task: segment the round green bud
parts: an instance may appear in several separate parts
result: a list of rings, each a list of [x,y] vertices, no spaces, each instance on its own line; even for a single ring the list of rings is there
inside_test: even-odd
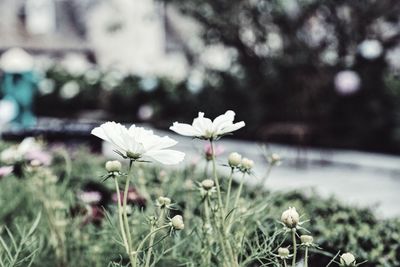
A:
[[[280,247],[278,250],[278,255],[282,258],[288,258],[290,254],[290,252],[288,248],[286,248]]]
[[[302,243],[306,245],[311,245],[313,242],[313,237],[310,235],[301,235],[300,238]]]
[[[299,214],[298,213],[294,207],[289,207],[289,209],[288,209],[282,213],[281,220],[288,228],[296,228],[297,224],[298,225],[300,218]]]
[[[340,262],[341,266],[346,267],[356,266],[356,260],[354,255],[350,253],[345,253],[340,256]]]
[[[175,216],[171,219],[171,223],[172,227],[176,230],[183,230],[184,228],[184,224],[183,219],[181,215],[177,215]]]
[[[254,161],[247,158],[243,158],[241,162],[242,167],[247,170],[249,170],[253,168],[254,166]]]
[[[119,161],[115,160],[113,161],[107,161],[105,165],[106,170],[109,172],[119,172],[121,171],[122,165]]]
[[[241,164],[242,158],[243,157],[239,154],[235,152],[231,153],[230,153],[228,157],[228,164],[232,167],[237,167]]]
[[[206,179],[202,181],[201,184],[203,188],[203,189],[208,190],[209,190],[214,187],[214,181],[210,179]]]
[[[160,207],[165,207],[171,204],[171,199],[167,197],[160,196],[158,199],[158,203]]]

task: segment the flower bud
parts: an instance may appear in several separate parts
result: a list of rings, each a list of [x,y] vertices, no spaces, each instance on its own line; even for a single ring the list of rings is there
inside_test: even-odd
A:
[[[302,244],[306,245],[307,246],[311,245],[313,242],[313,237],[310,235],[301,235],[300,237]]]
[[[242,160],[242,156],[239,154],[235,152],[231,153],[230,153],[228,157],[228,164],[232,167],[236,167],[240,165]]]
[[[184,224],[183,219],[181,215],[177,215],[175,216],[171,219],[171,223],[172,227],[176,230],[183,230],[184,228]]]
[[[356,266],[356,260],[353,254],[349,253],[345,253],[340,256],[340,262],[341,266],[348,267],[352,266]]]
[[[158,201],[158,205],[162,208],[163,208],[171,204],[171,199],[167,197],[164,197],[160,196],[157,201]]]
[[[208,191],[209,190],[214,187],[214,181],[210,179],[206,179],[202,181],[201,184],[203,188],[204,189]]]
[[[276,166],[280,165],[282,160],[280,155],[276,153],[272,153],[268,158],[268,161],[271,165]]]
[[[243,158],[241,162],[242,167],[247,170],[248,170],[252,169],[254,165],[254,161],[247,158]]]
[[[105,165],[106,170],[109,172],[120,172],[122,167],[121,163],[119,161],[115,160],[113,161],[107,161]]]
[[[278,255],[283,259],[285,259],[289,257],[290,253],[288,248],[286,248],[280,247],[278,250]]]
[[[291,228],[296,228],[297,224],[298,225],[300,217],[298,213],[294,207],[289,207],[289,209],[288,209],[282,213],[281,220],[285,225],[286,227]]]

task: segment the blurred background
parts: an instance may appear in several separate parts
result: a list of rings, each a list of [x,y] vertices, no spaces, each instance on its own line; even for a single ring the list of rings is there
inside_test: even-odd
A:
[[[73,119],[112,119],[122,121],[150,122],[157,127],[166,128],[175,120],[191,120],[200,109],[213,116],[232,108],[248,125],[239,137],[267,141],[331,147],[345,147],[394,153],[400,153],[400,123],[399,116],[400,82],[398,78],[400,67],[400,4],[396,0],[366,1],[256,0],[240,1],[234,4],[227,0],[208,1],[96,0],[1,0],[0,5],[0,52],[2,56],[2,79],[1,90],[3,99],[10,95],[6,80],[9,75],[18,74],[24,82],[28,79],[34,92],[32,106],[33,114],[38,117],[53,117]],[[13,65],[23,64],[32,71],[32,76],[21,73],[14,72]],[[14,50],[17,56],[12,57],[12,48],[22,48],[26,53]]]
[[[0,99],[0,126],[5,140],[15,140],[27,135],[39,135],[54,139],[94,141],[89,137],[90,130],[101,121],[110,120],[148,124],[164,131],[175,121],[189,122],[202,110],[211,118],[231,108],[248,125],[236,134],[235,138],[263,143],[284,144],[273,148],[292,156],[294,166],[304,156],[319,167],[333,162],[335,167],[330,174],[326,169],[313,169],[313,175],[298,170],[287,172],[282,167],[280,179],[274,183],[277,187],[321,184],[344,196],[354,196],[354,190],[365,200],[378,191],[382,194],[372,198],[372,202],[386,198],[390,213],[400,214],[400,209],[396,207],[398,182],[400,145],[400,3],[396,0],[248,0],[244,1],[218,0],[159,0],[0,0],[0,64],[1,68]],[[233,150],[242,145],[242,151],[259,151],[253,143],[236,143],[232,145]],[[352,150],[386,153],[391,155],[358,153]],[[370,192],[359,188],[361,184],[370,185]],[[353,151],[335,150],[345,148]],[[376,187],[379,179],[381,187]]]

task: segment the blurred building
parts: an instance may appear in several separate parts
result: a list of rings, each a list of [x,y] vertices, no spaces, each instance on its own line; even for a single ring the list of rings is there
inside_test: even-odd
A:
[[[2,0],[0,3],[0,33],[0,53],[12,47],[20,47],[34,54],[42,53],[58,55],[70,52],[89,53],[92,47],[86,37],[85,15],[87,10],[93,5],[92,1],[83,0],[77,1],[55,0]]]
[[[187,77],[189,66],[194,58],[190,56],[202,47],[199,27],[194,21],[181,15],[174,8],[152,0],[112,0],[108,1],[96,0],[1,0],[0,8],[0,54],[12,47],[20,47],[33,54],[41,54],[58,57],[63,57],[67,54],[74,53],[84,54],[90,61],[97,62],[102,68],[119,70],[123,72],[132,73],[144,76],[169,76],[178,80]]]

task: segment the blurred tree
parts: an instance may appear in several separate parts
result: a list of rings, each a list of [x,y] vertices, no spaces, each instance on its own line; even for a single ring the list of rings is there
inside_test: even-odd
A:
[[[226,71],[207,70],[206,80],[203,91],[199,93],[200,108],[206,108],[216,114],[227,108],[235,109],[248,122],[247,133],[271,140],[299,141],[317,145],[330,145],[373,149],[398,150],[400,146],[393,146],[393,132],[395,128],[395,101],[384,82],[385,76],[393,72],[387,57],[387,52],[400,45],[400,2],[396,0],[242,0],[238,1],[224,0],[164,0],[164,2],[177,8],[184,14],[194,18],[202,27],[202,39],[206,45],[222,45],[228,50],[233,51],[230,66]],[[201,55],[194,53],[189,56],[200,62]],[[338,75],[341,71],[352,70],[350,75]],[[274,139],[275,132],[279,137]]]

